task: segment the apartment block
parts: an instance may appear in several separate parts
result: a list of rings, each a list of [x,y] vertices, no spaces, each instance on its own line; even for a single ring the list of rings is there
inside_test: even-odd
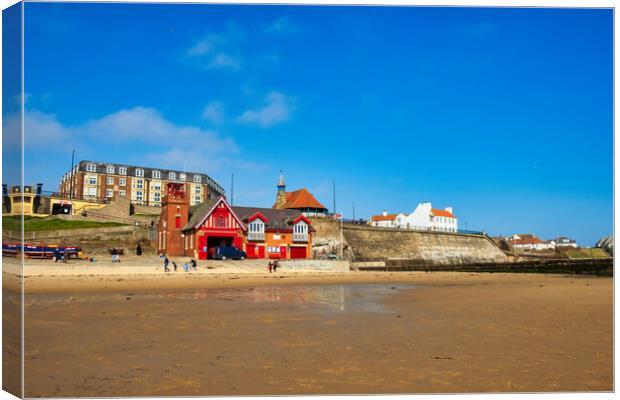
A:
[[[72,170],[65,173],[61,179],[59,186],[60,195],[68,198],[110,200],[122,196],[129,198],[132,204],[154,206],[161,206],[165,188],[168,183],[187,183],[189,194],[190,205],[196,205],[218,197],[224,195],[225,191],[220,185],[207,175],[203,173],[189,172],[159,168],[146,167],[82,160]]]

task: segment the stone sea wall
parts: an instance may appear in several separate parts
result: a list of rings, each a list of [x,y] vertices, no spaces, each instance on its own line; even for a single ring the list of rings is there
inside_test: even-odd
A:
[[[577,260],[561,259],[533,260],[514,262],[490,263],[475,263],[458,265],[454,264],[427,264],[418,262],[411,260],[386,260],[382,265],[378,263],[352,263],[352,269],[360,271],[456,271],[460,272],[523,273],[568,274],[578,274],[604,276],[613,276],[613,259],[609,258],[607,259],[583,259]]]
[[[502,263],[510,261],[507,256],[489,237],[478,235],[470,235],[442,232],[426,232],[381,228],[345,224],[343,232],[349,258],[354,261],[371,261],[405,259],[413,263],[428,265],[460,265],[478,263]]]
[[[149,240],[149,231],[145,229],[129,225],[130,226],[102,227],[97,228],[77,229],[51,230],[24,232],[24,239],[26,243],[37,243],[42,242],[58,244],[70,244],[84,240],[115,241],[132,243],[139,240]],[[3,241],[19,241],[20,233],[11,231],[3,231]]]

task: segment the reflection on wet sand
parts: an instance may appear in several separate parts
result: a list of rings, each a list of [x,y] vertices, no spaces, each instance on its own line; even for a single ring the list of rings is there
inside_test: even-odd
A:
[[[25,301],[26,305],[31,305],[44,303],[51,304],[67,302],[83,302],[96,301],[113,298],[155,300],[159,299],[204,301],[208,300],[235,301],[257,303],[276,303],[320,311],[338,312],[386,312],[385,307],[380,300],[387,295],[395,293],[400,290],[416,287],[411,284],[386,285],[382,284],[334,284],[332,285],[255,287],[249,288],[205,289],[174,291],[142,292],[129,292],[113,295],[109,294],[69,295],[53,294],[33,296],[28,296]]]
[[[385,310],[379,299],[396,290],[413,287],[413,285],[394,285],[360,284],[358,285],[328,285],[306,286],[262,287],[242,289],[205,289],[186,292],[165,293],[165,297],[182,299],[190,297],[196,300],[201,300],[205,299],[250,301],[256,303],[277,303],[313,307],[318,305],[329,311],[374,312],[381,312]]]

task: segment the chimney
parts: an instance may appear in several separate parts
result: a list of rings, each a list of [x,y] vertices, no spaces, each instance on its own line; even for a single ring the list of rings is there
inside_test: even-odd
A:
[[[382,214],[383,216],[387,216],[387,210],[383,210]]]
[[[41,195],[42,193],[42,188],[43,184],[41,183],[37,183],[36,193],[37,195]]]
[[[447,207],[446,206],[445,211],[447,211],[451,213],[453,213],[453,208],[451,207]]]

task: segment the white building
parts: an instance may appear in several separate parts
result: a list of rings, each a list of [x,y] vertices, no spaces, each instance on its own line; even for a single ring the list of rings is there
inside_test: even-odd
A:
[[[556,248],[556,242],[552,240],[543,240],[539,239],[536,235],[530,234],[515,234],[510,237],[508,241],[515,249],[526,250],[551,250]]]
[[[435,231],[454,232],[458,232],[458,219],[453,213],[453,207],[447,207],[443,210],[433,208],[432,203],[428,202],[424,203],[420,203],[412,213],[407,217],[408,229],[421,229]]]
[[[398,228],[402,229],[423,230],[450,232],[458,232],[458,219],[453,213],[452,207],[448,207],[442,210],[432,208],[432,204],[429,202],[419,204],[411,214],[398,213],[400,214],[388,214],[386,210],[380,215],[375,215],[371,217],[370,226]]]
[[[393,228],[397,227],[396,224],[396,217],[403,214],[388,214],[386,210],[384,210],[381,215],[374,215],[371,217],[370,224],[371,226]]]
[[[577,248],[578,246],[575,240],[567,237],[557,237],[559,238],[555,239],[556,247],[570,247]]]

